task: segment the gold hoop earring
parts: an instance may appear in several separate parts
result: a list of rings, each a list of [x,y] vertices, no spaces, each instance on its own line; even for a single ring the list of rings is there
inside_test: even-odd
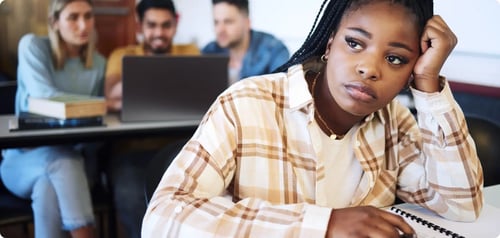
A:
[[[320,58],[320,59],[323,63],[327,63],[328,59],[324,53]]]

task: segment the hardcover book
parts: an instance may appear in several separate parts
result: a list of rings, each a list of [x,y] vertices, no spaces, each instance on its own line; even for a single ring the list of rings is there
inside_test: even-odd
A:
[[[97,116],[102,116],[106,114],[106,103],[103,97],[90,96],[71,94],[67,94],[63,95],[47,98],[36,98],[30,97],[28,100],[28,111],[32,113],[63,119],[72,118],[92,117]]]
[[[17,125],[16,129],[19,130],[44,129],[59,128],[87,127],[92,126],[103,126],[104,124],[103,116],[84,117],[78,118],[73,118],[63,119],[52,117],[26,112],[21,112],[17,118]]]

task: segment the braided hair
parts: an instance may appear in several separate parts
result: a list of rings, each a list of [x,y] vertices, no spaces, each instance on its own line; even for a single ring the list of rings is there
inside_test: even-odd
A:
[[[288,61],[276,69],[275,72],[285,72],[291,65],[300,64],[313,57],[318,57],[324,54],[328,40],[336,31],[344,15],[361,7],[376,1],[388,1],[394,4],[400,4],[408,9],[413,15],[418,23],[419,35],[422,33],[426,23],[433,15],[433,0],[324,0],[317,15],[316,16],[312,27],[301,47],[294,53]]]

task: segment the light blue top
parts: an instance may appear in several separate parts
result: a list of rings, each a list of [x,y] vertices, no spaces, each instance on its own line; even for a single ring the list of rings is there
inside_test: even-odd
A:
[[[93,55],[93,64],[91,68],[85,68],[84,62],[78,57],[67,59],[62,69],[57,70],[54,66],[51,50],[50,42],[48,37],[40,37],[33,34],[27,34],[20,39],[18,51],[18,64],[17,75],[18,85],[15,104],[16,114],[22,111],[28,111],[28,97],[48,97],[67,93],[99,96],[103,96],[104,78],[106,63],[106,59],[96,51]]]
[[[271,73],[277,68],[289,60],[289,52],[286,46],[277,38],[270,34],[258,31],[251,30],[250,43],[249,48],[244,56],[240,73],[240,80],[247,77]],[[229,49],[220,47],[215,40],[207,44],[202,50],[202,54],[218,54],[229,55]]]

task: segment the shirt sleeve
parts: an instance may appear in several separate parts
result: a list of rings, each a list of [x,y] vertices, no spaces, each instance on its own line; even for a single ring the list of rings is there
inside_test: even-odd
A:
[[[93,66],[98,72],[98,81],[99,83],[95,88],[91,95],[102,96],[104,96],[104,92],[105,74],[107,66],[107,62],[106,58],[105,58],[97,52],[95,52],[94,63],[93,61]]]
[[[41,39],[32,34],[28,34],[21,39],[18,48],[18,79],[25,89],[27,94],[34,97],[50,97],[61,93],[54,84],[52,77],[54,69],[53,62],[49,45],[47,44]]]
[[[205,45],[201,50],[201,54],[219,54],[223,53],[223,50],[218,47],[216,42],[214,41],[212,41]]]
[[[232,196],[232,183],[238,183],[235,173],[239,165],[237,156],[233,154],[236,149],[236,140],[237,122],[234,105],[231,101],[235,94],[228,97],[219,97],[218,102],[212,106],[192,138],[184,147],[165,173],[149,204],[142,226],[142,237],[283,237],[324,237],[330,215],[331,209],[305,203],[276,205],[264,200],[250,197],[246,198],[240,198]],[[277,190],[269,189],[270,193]]]
[[[482,194],[483,178],[481,165],[477,155],[474,142],[469,133],[463,112],[453,98],[450,88],[445,79],[441,78],[443,88],[441,92],[427,93],[412,88],[417,114],[418,126],[402,129],[406,131],[401,141],[400,150],[403,160],[412,161],[403,167],[399,180],[402,197],[408,202],[417,203],[434,211],[447,219],[462,221],[473,221],[478,217],[483,205],[483,198]]]
[[[120,75],[121,78],[122,70],[122,59],[124,56],[124,50],[122,49],[118,49],[114,51],[113,51],[109,57],[108,58],[105,76],[106,78],[112,75]]]
[[[178,44],[172,46],[172,50],[171,54],[174,55],[200,55],[200,51],[196,44]]]

